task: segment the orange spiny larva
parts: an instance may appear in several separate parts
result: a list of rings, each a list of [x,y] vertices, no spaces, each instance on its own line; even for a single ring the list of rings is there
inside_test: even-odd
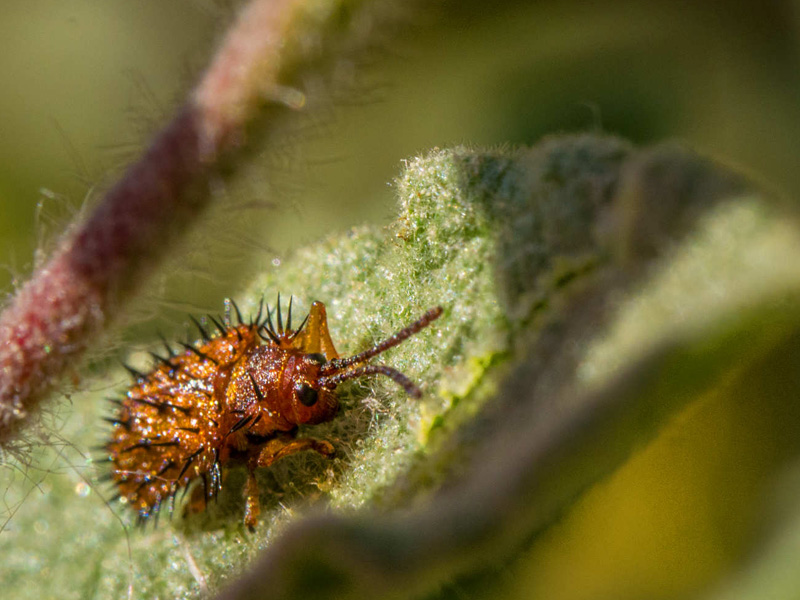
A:
[[[193,318],[203,338],[195,344],[182,344],[183,352],[177,353],[165,341],[168,357],[152,354],[156,362],[147,374],[130,369],[135,381],[122,400],[112,400],[117,406],[116,415],[107,419],[114,427],[103,449],[112,468],[106,477],[116,485],[118,493],[137,512],[140,524],[153,516],[157,518],[164,505],[172,513],[176,493],[199,478],[203,488],[197,488],[205,502],[220,492],[224,468],[235,463],[247,466],[244,524],[253,531],[259,514],[259,492],[254,470],[269,466],[282,457],[309,449],[329,458],[335,452],[331,442],[297,436],[298,425],[322,423],[333,419],[339,407],[334,388],[343,381],[376,373],[394,379],[412,398],[422,395],[418,387],[399,371],[384,365],[367,364],[369,360],[425,328],[442,314],[442,307],[431,308],[421,318],[371,348],[350,357],[340,358],[329,336],[325,305],[315,301],[298,329],[291,329],[291,297],[285,327],[279,297],[274,311],[268,307],[264,316],[263,301],[255,318],[246,323],[234,303],[238,324],[209,317],[218,331],[212,336]]]

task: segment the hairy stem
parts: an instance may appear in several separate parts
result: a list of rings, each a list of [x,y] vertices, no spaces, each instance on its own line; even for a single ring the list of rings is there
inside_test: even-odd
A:
[[[265,99],[279,98],[288,103],[283,80],[293,80],[301,70],[315,64],[320,50],[304,52],[303,36],[315,34],[327,41],[348,27],[340,17],[356,18],[355,6],[368,3],[332,1],[315,16],[304,0],[252,0],[231,27],[209,67],[187,101],[139,159],[108,192],[86,221],[70,229],[49,261],[40,267],[10,301],[0,317],[0,447],[8,449],[57,377],[81,356],[93,336],[107,325],[112,308],[118,309],[150,266],[164,254],[175,234],[197,218],[209,199],[209,181],[222,159],[230,159],[233,150],[242,147],[246,126],[258,116],[278,122],[282,111],[258,111]]]

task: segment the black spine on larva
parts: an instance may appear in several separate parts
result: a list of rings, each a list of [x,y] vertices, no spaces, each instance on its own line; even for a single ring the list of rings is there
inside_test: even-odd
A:
[[[207,331],[199,321],[193,316],[189,314],[189,319],[191,320],[198,330],[204,342],[209,342],[211,339]]]
[[[174,358],[176,355],[176,353],[169,344],[165,337],[161,333],[157,334],[166,350],[168,358]]]
[[[301,323],[297,330],[293,332],[290,338],[289,337],[290,341],[294,339],[303,329],[308,321],[309,315],[307,314],[303,321]]]
[[[279,344],[279,339],[271,317],[272,311],[268,308],[267,317],[267,321],[265,327],[265,329],[276,344]]]
[[[248,375],[252,384],[258,401],[263,403],[265,399],[251,371],[248,371]]]
[[[163,404],[154,402],[145,398],[135,397],[128,397],[133,402],[143,404],[159,409],[159,411],[163,409]]]
[[[259,302],[259,306],[257,314],[254,320],[251,316],[251,320],[249,324],[251,328],[255,325],[256,327],[260,327],[260,323],[263,312],[264,306],[264,300],[263,295]]]
[[[192,344],[184,343],[179,343],[182,347],[198,356],[200,358],[211,362],[217,365],[219,364],[217,360],[201,351]]]
[[[221,336],[227,335],[227,331],[220,321],[213,316],[209,314],[207,315],[208,319],[212,322],[219,332]]]
[[[172,369],[176,366],[172,363],[170,358],[166,358],[154,352],[149,352],[150,356],[154,359],[155,364],[160,364],[170,369]]]
[[[123,427],[130,432],[130,420],[126,420],[115,417],[102,417],[102,421],[103,420],[115,426],[119,425]]]
[[[280,293],[278,293],[277,298],[277,303],[276,310],[277,308],[277,313],[278,333],[283,334],[284,332],[284,326],[282,318],[281,309]]]
[[[253,415],[247,415],[241,419],[234,424],[230,429],[230,433],[233,433],[246,426],[253,419]]]
[[[209,496],[208,476],[205,471],[201,475],[202,485],[203,483],[204,495],[203,493],[205,507],[207,508],[207,503]]]
[[[272,331],[266,326],[264,326],[256,332],[259,337],[266,342],[270,341],[279,346],[280,341],[276,334]],[[265,330],[267,337],[261,334],[261,329]]]
[[[134,380],[138,382],[145,378],[145,374],[135,369],[127,364],[123,362],[122,364],[124,368],[128,371]]]
[[[202,453],[205,448],[206,447],[202,446],[186,459],[184,465],[177,478],[177,481],[180,481],[196,457],[201,453]]]
[[[230,299],[230,302],[233,307],[236,314],[238,325],[243,325],[244,323],[239,307],[233,299]]]

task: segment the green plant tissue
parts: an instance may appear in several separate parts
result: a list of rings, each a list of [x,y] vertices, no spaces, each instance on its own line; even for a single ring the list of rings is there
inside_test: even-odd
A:
[[[536,379],[532,431],[547,426],[552,411],[592,420],[582,397],[606,388],[662,342],[695,350],[697,333],[724,314],[735,321],[739,310],[757,311],[762,298],[795,288],[800,280],[795,264],[775,257],[799,249],[797,229],[737,175],[676,145],[640,150],[614,136],[555,136],[527,149],[438,149],[406,162],[396,184],[400,214],[389,227],[365,226],[328,237],[274,264],[270,258],[236,300],[243,313],[255,313],[262,297],[272,306],[291,297],[298,315],[316,300],[326,303],[332,338],[341,356],[352,355],[393,333],[436,305],[445,313],[429,327],[379,358],[422,385],[423,399],[411,400],[387,378],[362,378],[338,387],[343,410],[333,422],[308,429],[316,436],[333,441],[338,454],[330,461],[308,453],[293,455],[260,472],[262,516],[254,535],[242,528],[242,469],[230,469],[220,498],[202,514],[186,516],[179,505],[170,521],[163,517],[158,527],[132,528],[133,516],[97,479],[103,468],[92,461],[90,447],[103,442],[104,397],[124,394],[128,375],[120,368],[85,379],[78,392],[57,400],[49,414],[48,444],[22,463],[11,458],[2,465],[3,513],[0,548],[5,559],[0,574],[5,598],[106,598],[111,597],[194,598],[218,591],[307,515],[389,514],[424,501],[444,483],[475,475],[471,468],[485,441],[497,441],[504,430],[503,415],[519,409],[503,395],[507,378],[537,356],[547,357],[525,372]],[[574,473],[576,489],[587,489],[658,432],[660,424],[692,399],[667,404],[645,436],[620,436],[621,453],[610,462],[586,460]],[[413,589],[433,595],[443,582],[419,577]],[[148,368],[144,357],[153,345],[122,356],[139,368]],[[492,577],[473,581],[476,590],[499,588]],[[576,498],[553,500],[565,512]],[[626,401],[637,407],[648,388]],[[733,357],[719,353],[722,372]],[[521,549],[514,541],[503,560]],[[573,449],[588,440],[576,434]],[[406,597],[394,586],[392,595]]]

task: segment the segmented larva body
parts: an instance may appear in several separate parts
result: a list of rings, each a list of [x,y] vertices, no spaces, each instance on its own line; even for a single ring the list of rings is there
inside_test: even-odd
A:
[[[114,429],[104,449],[111,468],[108,478],[117,486],[119,495],[138,513],[140,522],[159,514],[163,505],[172,512],[176,493],[200,478],[203,484],[196,491],[204,501],[214,497],[222,487],[222,469],[231,464],[245,464],[248,469],[244,522],[252,531],[259,517],[258,486],[254,471],[283,457],[304,450],[313,450],[326,457],[335,452],[330,441],[297,437],[297,425],[326,422],[334,418],[339,407],[334,388],[344,380],[375,374],[386,375],[404,387],[409,395],[419,397],[420,391],[408,378],[391,367],[366,363],[373,357],[398,344],[425,327],[442,314],[440,306],[428,311],[418,320],[372,348],[351,357],[340,359],[329,336],[325,306],[319,302],[313,303],[308,316],[296,330],[291,328],[291,300],[285,327],[278,296],[275,328],[269,306],[262,321],[262,309],[252,322],[244,323],[237,308],[238,325],[226,324],[211,318],[218,331],[212,336],[195,320],[203,339],[195,345],[183,345],[182,353],[175,353],[167,344],[168,357],[156,356],[152,370],[145,374],[129,369],[136,380],[123,399],[114,401],[118,412],[110,419]]]

